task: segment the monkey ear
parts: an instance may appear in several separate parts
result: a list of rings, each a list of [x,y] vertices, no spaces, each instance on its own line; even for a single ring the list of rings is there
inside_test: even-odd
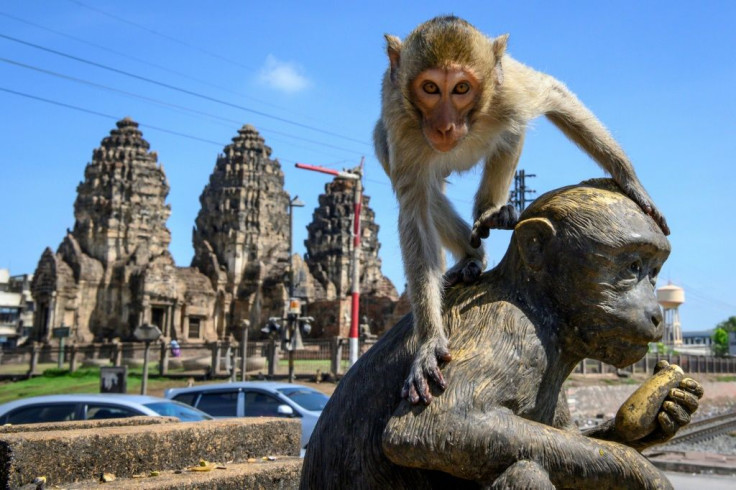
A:
[[[395,84],[398,78],[398,71],[400,59],[400,53],[402,46],[401,40],[396,36],[385,34],[384,36],[387,42],[387,52],[390,63],[390,75],[391,81]]]
[[[504,34],[499,36],[493,40],[492,47],[495,63],[493,70],[496,84],[501,85],[504,79],[503,69],[501,61],[506,49],[509,34]]]
[[[555,236],[556,232],[555,228],[549,220],[545,218],[529,218],[518,223],[514,230],[514,234],[520,255],[524,263],[530,268],[535,271],[541,269],[544,262],[544,250],[551,238]]]
[[[505,52],[507,45],[507,41],[510,34],[504,34],[497,37],[493,40],[492,50],[493,50],[494,57],[497,63],[498,63]]]

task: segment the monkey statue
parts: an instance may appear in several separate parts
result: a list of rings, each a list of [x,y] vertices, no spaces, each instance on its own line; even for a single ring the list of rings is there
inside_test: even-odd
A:
[[[307,447],[300,489],[410,489],[531,488],[671,488],[665,476],[638,451],[671,438],[697,408],[703,387],[691,378],[653,376],[634,393],[649,404],[638,424],[621,431],[618,418],[584,434],[572,422],[562,383],[583,358],[593,358],[622,368],[640,359],[663,334],[663,317],[655,295],[656,277],[671,248],[657,224],[609,179],[597,179],[543,194],[522,213],[503,261],[469,286],[447,288],[443,316],[455,358],[440,369],[449,386],[444,390],[432,386],[434,399],[430,405],[413,404],[394,389],[420,348],[414,339],[411,314],[388,331],[344,376],[321,415]],[[618,412],[626,416],[630,407],[627,401]]]
[[[491,40],[461,18],[446,16],[433,19],[417,27],[403,42],[395,36],[386,35],[389,64],[382,81],[382,113],[374,131],[375,151],[390,179],[399,204],[399,231],[401,248],[418,345],[416,356],[403,385],[402,395],[414,403],[431,403],[430,380],[443,390],[447,386],[437,362],[452,360],[441,318],[443,286],[476,280],[486,265],[481,242],[492,228],[512,229],[518,218],[513,206],[507,204],[510,184],[521,153],[526,126],[531,119],[543,114],[609,173],[625,193],[655,220],[666,236],[669,232],[666,222],[639,181],[627,156],[602,124],[560,81],[517,62],[506,53],[507,34]],[[458,215],[444,194],[444,180],[451,172],[467,170],[484,160],[483,173],[474,206],[474,224],[472,228]],[[446,247],[458,261],[446,274],[442,246]]]

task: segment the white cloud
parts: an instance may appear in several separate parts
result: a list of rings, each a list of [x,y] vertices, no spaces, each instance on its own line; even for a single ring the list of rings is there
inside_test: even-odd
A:
[[[295,93],[303,90],[309,87],[312,83],[302,73],[301,67],[294,63],[281,61],[269,54],[266,59],[265,64],[261,69],[258,76],[258,81],[262,84],[267,85],[275,89],[290,93]]]

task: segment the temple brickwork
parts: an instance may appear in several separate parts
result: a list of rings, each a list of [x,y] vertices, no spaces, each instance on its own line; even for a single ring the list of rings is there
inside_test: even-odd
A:
[[[32,286],[33,295],[37,305],[33,335],[36,340],[49,340],[55,327],[71,326],[73,340],[85,342],[115,338],[131,339],[134,328],[143,323],[155,323],[167,337],[177,338],[187,322],[182,312],[187,310],[187,295],[168,249],[171,238],[166,222],[170,214],[170,206],[165,202],[169,189],[164,170],[133,119],[127,118],[118,121],[117,125],[93,152],[92,161],[87,164],[74,206],[75,223],[55,253],[48,248],[41,257]],[[205,337],[209,328],[213,334],[210,306],[201,309],[200,336]],[[204,301],[214,303],[214,295],[211,291]]]
[[[289,260],[293,265],[296,295],[306,300],[306,313],[314,317],[317,336],[347,335],[350,316],[352,222],[354,182],[337,179],[327,185],[308,228],[307,257],[289,256],[289,195],[284,189],[284,174],[270,147],[253,127],[246,124],[217,157],[215,167],[201,195],[201,208],[192,233],[194,256],[190,267],[177,267],[169,251],[171,236],[166,223],[172,209],[165,201],[169,191],[165,171],[134,121],[126,117],[104,138],[87,165],[74,206],[75,222],[55,252],[47,248],[41,256],[30,288],[37,306],[32,335],[33,340],[50,341],[57,326],[71,327],[72,341],[85,342],[114,339],[131,340],[134,329],[145,322],[159,326],[165,339],[184,341],[209,341],[239,336],[242,321],[248,319],[255,339],[270,316],[282,317],[288,297]],[[393,285],[381,272],[377,226],[369,197],[364,195],[361,218],[361,312],[374,334],[383,332],[399,297]]]
[[[254,127],[245,124],[217,158],[215,168],[200,197],[201,208],[196,220],[193,236],[195,254],[192,265],[210,277],[213,287],[220,292],[218,308],[226,317],[222,325],[237,325],[241,319],[248,319],[254,332],[271,316],[281,316],[287,296],[286,284],[288,269],[290,232],[288,219],[289,195],[284,189],[284,175],[278,160],[270,158],[272,151]],[[219,330],[221,336],[226,334],[226,330]]]
[[[316,283],[315,294],[311,303],[319,303],[320,307],[311,309],[315,314],[318,334],[331,336],[336,335],[347,336],[350,322],[350,298],[352,283],[352,269],[351,265],[353,242],[353,215],[356,181],[336,178],[325,186],[325,193],[319,196],[319,206],[314,210],[312,221],[308,226],[308,236],[305,242],[307,252],[305,262]],[[399,298],[393,283],[381,273],[381,261],[378,254],[380,247],[378,236],[379,227],[375,220],[375,214],[370,205],[370,197],[362,193],[360,252],[360,270],[361,316],[367,316],[372,333],[381,333],[386,327],[384,317],[393,313],[393,306]]]

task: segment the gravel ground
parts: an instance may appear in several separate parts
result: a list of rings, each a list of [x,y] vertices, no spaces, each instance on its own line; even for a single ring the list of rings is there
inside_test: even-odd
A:
[[[663,445],[657,447],[658,450],[679,451],[704,452],[732,455],[736,455],[736,433],[722,435],[707,441],[703,441],[695,443],[690,443],[684,442],[679,444]]]

